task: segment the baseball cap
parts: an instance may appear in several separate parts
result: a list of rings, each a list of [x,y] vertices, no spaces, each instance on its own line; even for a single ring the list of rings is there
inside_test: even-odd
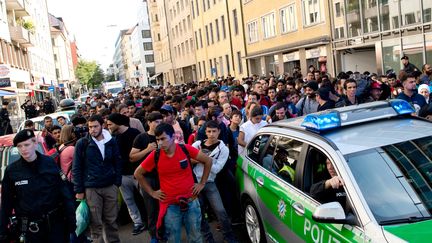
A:
[[[382,88],[380,83],[376,82],[372,82],[371,85],[371,89],[377,89],[381,90]]]
[[[160,110],[162,112],[160,113],[164,113],[168,112],[172,114],[174,113],[174,110],[172,106],[170,105],[163,105]]]

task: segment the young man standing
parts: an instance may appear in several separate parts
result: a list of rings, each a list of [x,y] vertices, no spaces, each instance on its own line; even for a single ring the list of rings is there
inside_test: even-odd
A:
[[[409,74],[402,77],[401,76],[401,80],[403,87],[403,92],[398,95],[396,99],[401,99],[406,101],[413,105],[416,111],[416,114],[418,114],[421,108],[426,105],[426,101],[424,97],[420,94],[417,93],[416,83],[415,78],[413,74]]]
[[[149,129],[146,133],[142,133],[138,135],[135,139],[131,150],[129,156],[130,161],[133,163],[141,162],[153,151],[157,149],[155,130],[158,125],[162,123],[163,117],[161,113],[155,111],[148,114],[146,118]],[[148,229],[151,237],[152,242],[157,242],[156,237],[156,225],[158,214],[159,209],[158,205],[158,201],[152,197],[145,191],[143,193],[144,203],[147,214]],[[159,189],[159,185],[156,170],[146,174],[145,178],[154,191]]]
[[[206,123],[205,132],[207,136],[207,139],[203,141],[200,140],[195,142],[192,146],[198,149],[203,153],[209,156],[213,161],[210,174],[206,184],[200,196],[200,202],[203,206],[206,198],[209,203],[221,225],[224,236],[224,240],[231,243],[233,242],[237,242],[234,236],[231,226],[231,222],[224,207],[222,200],[215,182],[216,176],[224,167],[229,157],[229,149],[223,142],[218,139],[220,132],[219,124],[215,121],[210,121]],[[202,231],[208,243],[209,242],[215,242],[207,221],[204,218],[201,223],[202,227]],[[203,174],[203,165],[199,164],[194,167],[194,172],[198,180],[200,180]]]
[[[180,145],[175,142],[175,134],[174,129],[171,124],[162,123],[156,127],[155,133],[158,145],[161,149],[153,152],[146,158],[136,170],[134,174],[139,183],[149,195],[158,200],[160,208],[157,225],[158,230],[163,224],[165,230],[164,234],[169,242],[181,242],[181,229],[183,225],[185,226],[189,242],[202,242],[202,238],[200,230],[201,218],[201,211],[199,202],[196,199],[198,195],[204,188],[209,175],[212,163],[212,159],[198,150],[188,145]],[[155,191],[145,179],[145,174],[151,172],[155,167],[158,174],[160,185],[160,189]],[[204,164],[203,174],[201,180],[195,182],[189,156],[196,162]]]
[[[129,117],[117,113],[113,113],[108,116],[106,123],[111,134],[116,137],[117,142],[121,156],[124,162],[122,172],[122,185],[120,186],[120,190],[129,212],[129,214],[134,224],[132,232],[132,236],[139,234],[145,230],[147,221],[144,223],[134,197],[134,189],[138,187],[138,182],[134,179],[133,174],[138,164],[130,163],[129,156],[134,140],[140,133],[137,129],[128,127],[129,121]]]
[[[118,193],[122,180],[122,160],[116,140],[110,134],[107,130],[103,129],[104,119],[98,115],[93,115],[88,119],[89,136],[78,140],[75,149],[72,170],[74,189],[77,199],[82,199],[86,198],[90,211],[90,229],[93,242],[104,242],[105,238],[109,243],[120,242],[118,227],[116,221],[119,209],[118,204]]]

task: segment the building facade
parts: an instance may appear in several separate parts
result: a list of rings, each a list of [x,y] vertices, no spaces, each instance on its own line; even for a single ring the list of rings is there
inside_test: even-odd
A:
[[[150,83],[150,78],[156,75],[154,59],[153,45],[151,32],[149,19],[148,2],[140,0],[138,2],[137,21],[137,25],[132,36],[133,41],[134,41],[132,49],[134,50],[134,54],[133,61],[136,69],[135,72],[135,78],[137,78],[140,86],[148,86]]]
[[[229,75],[239,78],[246,76],[248,72],[246,63],[244,58],[246,52],[243,22],[242,5],[241,1],[202,1],[194,0],[190,2],[193,22],[194,40],[196,52],[197,72],[199,80],[212,79],[224,76],[225,77]]]
[[[165,2],[168,25],[168,34],[171,40],[170,45],[172,55],[174,80],[169,83],[174,84],[191,82],[197,80],[196,75],[196,69],[195,62],[196,64],[192,25],[192,18],[190,2],[186,0],[180,0],[178,1],[170,0]]]
[[[68,98],[72,97],[73,92],[71,92],[73,82],[75,81],[74,67],[72,59],[72,54],[71,50],[70,37],[62,18],[56,17],[49,13],[49,21],[51,28],[51,42],[53,46],[53,51],[55,67],[56,78],[58,82],[59,88],[61,94]]]
[[[158,0],[154,1],[150,1],[148,6],[149,14],[150,25],[152,37],[154,56],[155,70],[156,74],[150,78],[150,82],[160,85],[164,85],[174,80],[173,67],[173,62],[171,50],[171,42],[169,37],[168,28],[168,23],[165,6],[166,2],[163,0]]]
[[[115,42],[115,47],[113,59],[113,71],[115,76],[115,80],[121,81],[124,82],[126,81],[126,71],[127,65],[125,68],[126,63],[124,60],[124,55],[122,51],[122,43],[123,35],[129,30],[121,30]]]
[[[330,11],[332,21],[333,51],[336,72],[349,70],[362,72],[366,71],[384,73],[392,68],[396,73],[403,67],[400,60],[403,55],[407,55],[412,63],[420,69],[424,63],[432,63],[432,31],[431,27],[432,21],[432,0],[395,0],[391,1],[385,0],[378,1],[374,0],[332,0]]]
[[[250,74],[267,75],[270,71],[274,71],[276,75],[286,73],[292,74],[294,67],[300,67],[304,76],[308,68],[311,65],[323,72],[333,72],[331,49],[331,38],[329,8],[328,1],[324,0],[294,0],[285,2],[277,1],[253,0],[243,0],[242,3],[247,54],[246,57]]]

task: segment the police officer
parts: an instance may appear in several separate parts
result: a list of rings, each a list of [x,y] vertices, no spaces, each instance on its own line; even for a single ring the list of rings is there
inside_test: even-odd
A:
[[[32,104],[31,100],[27,100],[25,104],[21,105],[21,108],[24,109],[26,119],[30,119],[36,117],[37,117],[37,112],[36,107]]]
[[[20,242],[68,242],[69,233],[75,229],[75,219],[73,195],[67,188],[61,177],[59,169],[53,159],[36,151],[38,144],[33,131],[28,129],[24,129],[17,134],[13,141],[14,145],[18,148],[21,158],[9,165],[5,171],[2,183],[0,213],[0,242],[8,242],[8,240],[16,240]]]
[[[9,114],[7,108],[7,107],[9,103],[6,101],[5,100],[2,104],[2,108],[0,110],[0,136],[10,134],[14,133],[13,132],[12,127],[11,128]]]

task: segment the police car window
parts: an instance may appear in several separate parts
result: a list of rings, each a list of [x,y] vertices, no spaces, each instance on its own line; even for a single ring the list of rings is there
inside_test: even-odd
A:
[[[257,163],[260,163],[261,165],[260,159],[261,155],[263,152],[269,138],[269,135],[260,135],[256,137],[255,137],[253,141],[249,144],[247,151],[247,153],[248,157]]]
[[[379,223],[383,225],[404,220],[410,220],[432,215],[432,185],[431,181],[432,175],[432,137],[428,137],[404,142],[362,152],[347,156],[348,164],[372,212]]]
[[[274,156],[272,167],[272,172],[287,182],[291,184],[294,182],[296,165],[303,146],[303,143],[296,140],[292,139],[282,136],[280,136],[278,140],[277,145]]]
[[[268,147],[265,150],[264,155],[261,161],[262,161],[262,166],[269,171],[274,173],[274,171],[272,171],[272,167],[274,154],[279,136],[273,136],[269,143]]]

